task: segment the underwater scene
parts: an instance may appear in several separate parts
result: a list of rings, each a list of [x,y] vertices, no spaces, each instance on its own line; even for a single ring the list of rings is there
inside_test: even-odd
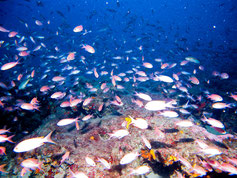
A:
[[[235,0],[195,1],[183,0],[0,0],[0,146],[0,177],[7,178],[151,178],[191,178],[195,177],[214,178],[237,177],[237,171],[237,4]]]

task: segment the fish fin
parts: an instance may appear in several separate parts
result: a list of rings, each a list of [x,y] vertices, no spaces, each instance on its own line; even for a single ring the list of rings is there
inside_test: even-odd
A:
[[[16,135],[11,135],[13,136],[9,136],[7,139],[8,142],[15,143],[15,142],[10,139]]]
[[[44,137],[45,142],[56,144],[56,142],[54,142],[51,138],[51,136],[54,131],[51,131],[48,135]]]

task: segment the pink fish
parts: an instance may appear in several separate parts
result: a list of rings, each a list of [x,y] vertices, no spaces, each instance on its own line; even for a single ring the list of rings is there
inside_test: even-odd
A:
[[[108,86],[107,89],[106,87],[103,91],[103,93],[107,93],[109,90]]]
[[[132,99],[131,101],[137,105],[137,106],[142,107],[144,106],[142,101],[137,99]]]
[[[46,92],[51,89],[47,86],[42,86],[40,89],[41,92]]]
[[[106,83],[102,83],[100,88],[102,89],[100,90],[104,90],[106,87]]]
[[[93,69],[95,77],[98,78],[99,77],[99,73],[98,75],[96,68]]]
[[[0,27],[0,31],[3,32],[10,32],[10,31],[1,26]]]
[[[82,120],[85,121],[86,121],[90,119],[94,116],[92,115],[87,115],[83,117]]]
[[[43,163],[44,162],[40,162],[36,159],[32,158],[29,158],[27,159],[23,161],[22,160],[21,166],[27,169],[36,170],[37,168],[41,170],[41,166]]]
[[[61,103],[60,106],[60,107],[64,108],[65,107],[70,107],[70,102],[69,101],[65,101]]]
[[[77,33],[77,32],[81,32],[83,30],[83,26],[81,25],[77,26],[72,30]]]
[[[184,60],[182,61],[181,61],[180,65],[183,66],[185,65],[190,61]]]
[[[219,102],[217,103],[212,104],[212,108],[216,109],[220,109],[231,108],[230,104],[228,104]]]
[[[35,20],[36,25],[41,26],[43,25],[41,21],[37,20]]]
[[[52,81],[57,82],[66,80],[65,79],[65,77],[60,76],[56,76],[52,78]]]
[[[213,101],[217,102],[218,101],[222,101],[223,99],[220,95],[214,94],[210,94],[212,95],[207,95],[207,98],[212,100]]]
[[[235,95],[231,94],[230,97],[232,97],[236,102],[237,100],[237,95]]]
[[[146,62],[142,64],[144,65],[143,66],[146,68],[153,68],[153,65],[150,63]]]
[[[104,104],[103,103],[99,106],[98,110],[99,112],[102,111]]]
[[[92,98],[90,97],[86,99],[85,99],[83,103],[83,106],[85,106],[89,104],[92,100]]]
[[[120,97],[116,95],[115,98],[118,102],[119,103],[123,102],[122,101]]]
[[[13,143],[14,143],[11,139],[14,135],[7,137],[7,135],[0,135],[0,143],[6,142],[7,141]]]
[[[22,57],[28,56],[30,53],[29,51],[21,51],[18,55]]]
[[[39,112],[39,106],[34,105],[30,103],[22,103],[20,107],[25,110],[38,110]]]
[[[75,59],[75,52],[70,52],[67,57],[67,61],[70,61]]]
[[[231,175],[237,175],[237,168],[232,165],[228,163],[222,163],[220,169],[225,172],[228,172],[230,176]]]
[[[6,155],[6,148],[2,146],[0,146],[0,155]]]
[[[5,171],[4,166],[5,168],[6,164],[2,164],[1,166],[0,164],[0,172],[4,173],[8,173],[9,172]]]
[[[1,68],[1,70],[7,70],[12,68],[16,66],[19,62],[17,61],[15,62],[11,62],[4,64]]]
[[[78,104],[82,102],[82,99],[70,99],[70,107],[74,107],[78,105]]]
[[[95,54],[95,50],[92,46],[88,45],[83,45],[82,48],[86,50],[88,52],[93,54],[94,52]]]
[[[60,162],[60,166],[65,160],[69,159],[69,156],[70,152],[69,151],[65,151],[67,152],[62,156],[62,160]]]
[[[50,98],[57,99],[61,99],[67,94],[64,92],[56,92],[50,96],[52,97]]]
[[[17,32],[13,31],[9,33],[8,36],[10,38],[14,37],[19,33]]]
[[[194,77],[190,77],[189,79],[191,82],[192,83],[196,85],[198,85],[200,83],[198,79],[197,78],[193,76]]]

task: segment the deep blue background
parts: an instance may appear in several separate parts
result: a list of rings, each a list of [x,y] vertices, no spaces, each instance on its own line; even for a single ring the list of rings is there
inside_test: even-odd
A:
[[[139,46],[143,45],[144,49],[143,54],[133,53],[133,56],[139,56],[143,55],[148,58],[155,59],[153,58],[161,57],[170,61],[180,62],[185,57],[190,55],[199,59],[205,67],[224,72],[230,72],[232,76],[236,75],[233,70],[236,66],[236,52],[237,46],[236,41],[237,37],[236,33],[237,29],[237,10],[234,0],[223,1],[223,0],[210,1],[194,0],[196,1],[182,0],[171,0],[167,1],[149,0],[124,0],[117,2],[116,0],[104,1],[100,0],[74,1],[65,0],[51,1],[23,1],[9,0],[0,2],[1,25],[7,29],[17,31],[20,35],[31,36],[42,35],[51,38],[43,41],[48,48],[58,46],[64,49],[60,52],[76,51],[84,40],[88,44],[94,45],[97,51],[95,60],[99,60],[103,61],[105,57],[110,57],[118,55],[124,56],[124,51],[129,50],[136,51]],[[83,37],[83,40],[75,41],[80,37],[72,31],[74,27],[82,24],[86,30],[93,32]],[[0,33],[1,39],[8,41],[7,33]],[[41,28],[35,24],[36,19],[40,20],[44,24]],[[29,29],[26,29],[23,21],[29,25]],[[59,36],[54,35],[56,31],[59,31]],[[51,25],[45,24],[50,19]],[[71,42],[74,38],[75,43]],[[151,52],[152,48],[156,51]],[[2,51],[1,57],[4,55]],[[139,38],[143,39],[136,41]]]

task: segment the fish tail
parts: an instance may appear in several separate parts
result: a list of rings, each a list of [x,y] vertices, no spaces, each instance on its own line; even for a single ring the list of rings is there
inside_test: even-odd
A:
[[[53,132],[52,130],[47,136],[46,135],[44,139],[45,141],[46,142],[56,144],[56,142],[54,142],[51,138],[51,136]]]
[[[7,139],[8,142],[15,143],[15,142],[10,139],[16,135],[11,135],[13,136],[9,136]]]

